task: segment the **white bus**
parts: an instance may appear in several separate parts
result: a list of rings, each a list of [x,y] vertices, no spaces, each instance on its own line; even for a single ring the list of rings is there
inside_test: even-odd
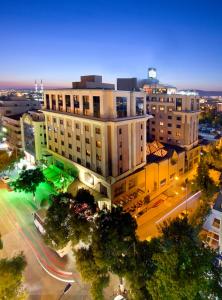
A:
[[[40,209],[33,214],[34,218],[34,223],[39,232],[40,232],[43,236],[46,232],[44,228],[44,222],[46,218],[46,216],[47,210],[43,208],[41,209]],[[66,255],[70,252],[70,242],[69,242],[66,247],[62,248],[63,249],[56,250],[52,249],[61,257],[64,257]]]

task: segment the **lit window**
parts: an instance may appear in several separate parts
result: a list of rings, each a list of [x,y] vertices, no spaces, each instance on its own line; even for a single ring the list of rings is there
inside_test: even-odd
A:
[[[97,148],[101,148],[101,142],[100,141],[96,141],[96,146]]]
[[[90,151],[88,150],[86,150],[86,156],[90,156]]]
[[[164,107],[162,106],[161,105],[159,109],[161,110],[159,111],[164,111]]]
[[[217,228],[220,228],[220,220],[216,218],[215,217],[212,225]]]
[[[164,130],[162,129],[161,128],[160,133],[164,133]]]
[[[165,125],[164,124],[161,120],[160,125],[161,126]]]
[[[156,110],[156,106],[152,106],[151,108],[152,110]]]

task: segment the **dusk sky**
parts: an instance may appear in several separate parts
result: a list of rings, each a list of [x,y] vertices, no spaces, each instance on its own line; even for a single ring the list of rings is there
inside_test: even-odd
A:
[[[97,0],[85,1],[65,0],[61,1],[55,0],[12,0],[10,1],[1,1],[0,20],[1,45],[0,50],[0,88],[8,86],[13,87],[33,86],[34,81],[42,79],[47,86],[71,86],[71,81],[78,81],[80,75],[93,74],[101,74],[105,82],[116,82],[116,77],[132,77],[145,78],[149,66],[156,67],[158,71],[158,78],[163,82],[173,84],[180,88],[193,88],[209,90],[222,90],[222,0],[199,0],[161,1],[155,0],[135,1]]]

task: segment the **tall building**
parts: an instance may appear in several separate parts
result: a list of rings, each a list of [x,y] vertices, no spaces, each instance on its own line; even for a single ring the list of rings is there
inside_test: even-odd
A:
[[[2,124],[6,130],[7,144],[10,149],[14,149],[21,150],[22,148],[21,128],[20,119],[22,115],[23,114],[16,114],[18,115],[7,116],[3,116],[2,119]]]
[[[146,94],[142,91],[124,91],[114,90],[113,84],[103,84],[100,76],[92,76],[82,77],[81,83],[73,83],[73,89],[44,90],[44,107],[43,111],[45,116],[47,147],[48,151],[53,155],[55,164],[61,167],[69,169],[73,167],[77,168],[79,172],[79,179],[90,187],[113,199],[112,185],[119,180],[128,176],[138,170],[146,164],[146,124],[149,117],[146,113]]]
[[[151,141],[156,140],[165,143],[180,146],[188,150],[192,148],[198,144],[198,126],[199,122],[198,118],[199,114],[199,98],[195,96],[180,95],[174,94],[169,95],[167,94],[147,94],[147,113],[151,114],[154,118],[149,121],[148,128],[148,139]]]

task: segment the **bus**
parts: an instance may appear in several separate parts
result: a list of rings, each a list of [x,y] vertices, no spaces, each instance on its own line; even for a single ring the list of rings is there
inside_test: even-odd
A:
[[[43,208],[41,209],[40,209],[33,214],[34,220],[34,224],[40,233],[41,235],[45,235],[46,232],[44,228],[44,223],[46,218],[47,210]],[[71,248],[70,245],[70,241],[64,248],[56,250],[55,249],[51,249],[53,250],[61,257],[63,257],[69,253]]]

